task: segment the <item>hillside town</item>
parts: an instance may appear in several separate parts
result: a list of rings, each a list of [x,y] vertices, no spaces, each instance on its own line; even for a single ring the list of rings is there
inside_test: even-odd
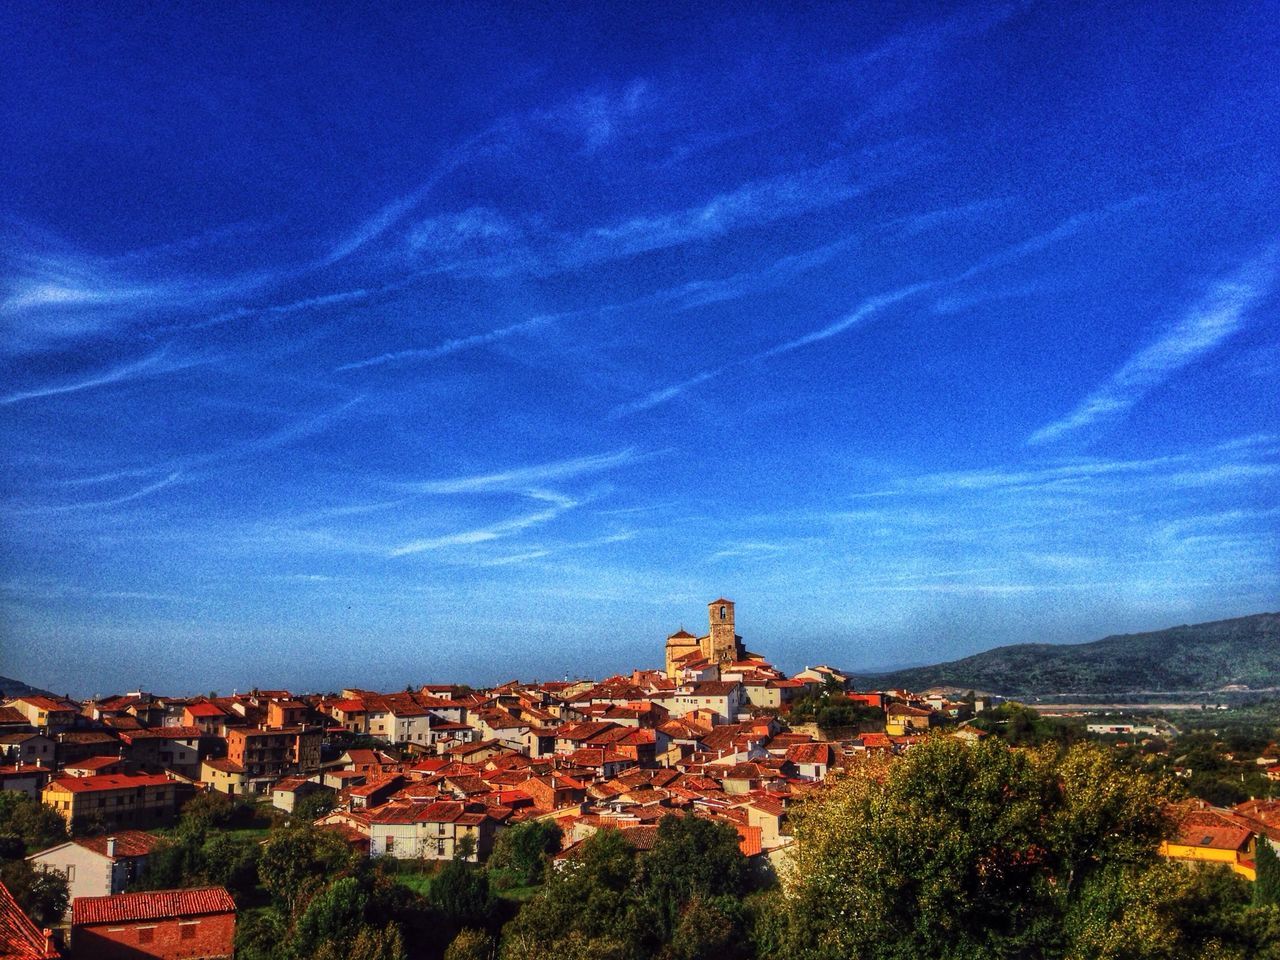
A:
[[[483,690],[436,681],[393,693],[354,688],[323,694],[260,689],[229,696],[174,697],[138,691],[79,702],[34,694],[6,700],[0,710],[0,789],[38,800],[64,821],[71,839],[25,856],[33,868],[65,877],[70,898],[63,922],[37,928],[0,886],[0,954],[7,957],[108,956],[232,956],[237,904],[223,887],[136,891],[165,832],[197,795],[212,794],[268,807],[277,824],[304,819],[365,857],[420,862],[485,861],[502,832],[531,821],[552,822],[564,838],[553,865],[571,862],[584,841],[602,831],[617,831],[641,852],[653,845],[659,822],[671,815],[703,818],[733,829],[741,852],[761,874],[776,874],[792,842],[788,812],[801,799],[862,758],[900,756],[927,738],[941,735],[971,745],[991,735],[977,720],[996,705],[992,698],[899,690],[854,690],[852,678],[831,666],[811,666],[789,677],[746,647],[736,631],[734,603],[721,597],[708,605],[708,631],[700,637],[681,629],[666,639],[663,669],[641,669],[596,681],[508,682]],[[1159,852],[1186,863],[1218,863],[1253,881],[1258,843],[1280,845],[1280,801],[1252,800],[1227,809],[1192,802],[1175,811],[1178,827]],[[1117,723],[1092,725],[1091,733],[1128,736],[1157,731]],[[1260,757],[1270,776],[1280,777],[1280,757]]]

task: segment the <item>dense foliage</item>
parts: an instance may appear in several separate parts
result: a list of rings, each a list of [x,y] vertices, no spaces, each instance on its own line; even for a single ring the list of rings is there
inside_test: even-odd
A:
[[[561,849],[563,837],[561,828],[552,821],[534,820],[511,826],[499,833],[487,865],[495,881],[499,886],[530,885],[541,880],[550,857]]]
[[[53,809],[26,795],[13,791],[0,791],[0,842],[4,842],[5,838],[16,838],[29,853],[50,847],[66,840],[68,836],[65,821]]]
[[[796,846],[780,902],[761,912],[756,943],[760,958],[859,958],[863,960],[1030,958],[1246,958],[1271,949],[1266,918],[1248,914],[1245,883],[1228,873],[1196,872],[1158,860],[1155,850],[1166,829],[1162,791],[1156,782],[1121,765],[1108,750],[1086,744],[1021,752],[990,741],[974,747],[935,737],[891,764],[870,764],[793,813]]]
[[[640,857],[620,831],[602,830],[581,844],[559,869],[549,871],[547,885],[503,931],[502,960],[523,960],[551,956],[637,960],[654,957],[688,960],[705,957],[731,958],[748,949],[740,901],[747,888],[747,872],[736,831],[726,825],[696,817],[667,816],[660,822],[652,850]]]

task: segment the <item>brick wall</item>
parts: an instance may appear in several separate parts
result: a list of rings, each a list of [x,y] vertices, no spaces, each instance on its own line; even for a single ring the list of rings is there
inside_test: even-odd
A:
[[[196,958],[230,958],[233,952],[235,913],[225,913],[188,918],[78,926],[73,929],[71,941],[71,959],[91,958],[95,960],[140,960],[144,958],[162,958],[166,960],[190,960]]]

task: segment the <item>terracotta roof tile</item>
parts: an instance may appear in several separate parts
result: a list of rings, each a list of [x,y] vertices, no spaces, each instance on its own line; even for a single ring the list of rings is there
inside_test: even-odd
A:
[[[0,955],[9,960],[44,960],[58,957],[58,953],[46,941],[42,932],[22,910],[4,885],[0,883]]]
[[[72,926],[164,919],[235,912],[235,902],[224,887],[204,887],[119,894],[110,896],[74,898],[72,906]]]

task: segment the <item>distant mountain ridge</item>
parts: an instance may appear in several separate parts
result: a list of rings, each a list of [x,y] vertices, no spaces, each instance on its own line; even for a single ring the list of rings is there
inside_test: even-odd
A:
[[[7,700],[25,696],[55,696],[49,691],[34,687],[20,681],[0,676],[0,700]]]
[[[1082,644],[1029,643],[1004,646],[958,660],[928,666],[873,674],[855,673],[858,686],[918,690],[936,686],[952,686],[1007,695],[1025,694],[1211,691],[1235,684],[1252,688],[1280,687],[1280,613],[1261,614],[1194,625],[1184,625],[1152,632],[1112,636]]]

